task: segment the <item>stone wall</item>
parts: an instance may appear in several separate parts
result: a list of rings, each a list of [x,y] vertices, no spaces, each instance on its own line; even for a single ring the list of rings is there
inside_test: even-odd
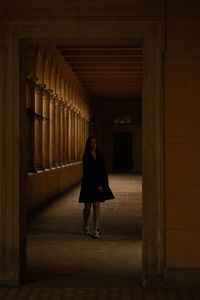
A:
[[[27,208],[28,212],[32,213],[42,205],[62,194],[68,189],[74,185],[80,182],[82,175],[82,162],[77,162],[69,165],[62,168],[58,168],[53,170],[50,170],[36,174],[29,175],[27,183]]]
[[[200,5],[199,1],[178,1],[168,0],[166,10],[166,42],[165,65],[164,81],[165,103],[165,157],[166,179],[165,183],[166,195],[166,261],[167,267],[171,267],[200,268],[200,220],[199,216],[200,206],[200,177],[199,173],[200,165],[200,120],[199,116],[200,106],[200,87],[199,83],[200,73]]]
[[[128,132],[132,133],[132,172],[137,173],[142,173],[142,99],[123,100],[107,99],[99,99],[99,100],[92,102],[92,111],[94,115],[94,118],[96,134],[99,139],[101,146],[102,151],[105,159],[108,172],[114,172],[114,159],[113,155],[114,149],[114,132]],[[120,116],[129,118],[132,124],[118,124],[114,122]]]

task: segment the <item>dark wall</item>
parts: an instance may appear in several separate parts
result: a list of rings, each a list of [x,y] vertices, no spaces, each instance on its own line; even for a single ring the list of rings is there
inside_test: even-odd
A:
[[[124,161],[124,171],[130,171],[133,172],[140,173],[142,170],[142,111],[142,100],[125,100],[109,99],[107,100],[101,99],[99,100],[94,100],[92,109],[93,111],[93,124],[91,124],[91,132],[97,135],[104,157],[106,162],[107,170],[110,172],[115,172],[116,170],[114,160],[114,151],[117,156],[121,153],[125,153],[123,149],[118,149],[118,144],[114,143],[114,135],[117,133],[132,133],[132,162],[130,158],[131,168],[127,168],[127,170],[125,166],[128,162]],[[122,143],[121,147],[126,147],[125,152],[127,156],[131,149],[128,149],[130,142],[126,141],[125,134],[123,139],[125,143]],[[125,117],[131,120],[131,124],[114,123],[117,121],[122,123]],[[114,148],[114,144],[116,145]]]

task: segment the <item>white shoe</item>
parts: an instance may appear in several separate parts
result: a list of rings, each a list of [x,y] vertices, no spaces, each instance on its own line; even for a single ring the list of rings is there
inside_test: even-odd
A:
[[[94,230],[92,234],[92,237],[95,238],[99,239],[100,238],[99,231],[98,230]]]
[[[91,231],[89,225],[85,225],[87,226],[83,226],[83,228],[85,235],[91,235]]]

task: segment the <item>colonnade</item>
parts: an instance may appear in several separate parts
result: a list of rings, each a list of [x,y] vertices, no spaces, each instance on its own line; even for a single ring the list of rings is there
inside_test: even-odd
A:
[[[60,85],[61,89],[59,90],[52,84],[53,88],[49,88],[44,82],[42,83],[38,82],[38,78],[34,77],[28,76],[26,80],[26,105],[29,111],[29,118],[27,128],[28,132],[27,136],[28,140],[28,161],[27,172],[36,172],[64,166],[68,164],[82,160],[82,156],[86,140],[89,134],[89,109],[88,100],[83,90],[82,90],[74,85],[68,80],[62,79],[63,85]]]

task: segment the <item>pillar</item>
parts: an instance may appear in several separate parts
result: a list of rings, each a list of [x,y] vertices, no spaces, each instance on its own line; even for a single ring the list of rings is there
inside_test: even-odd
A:
[[[44,119],[42,123],[42,151],[43,169],[48,169],[50,168],[49,163],[49,112],[50,106],[49,108],[50,96],[50,91],[48,90],[44,90],[43,93],[43,117],[47,118],[48,119]]]
[[[68,159],[68,109],[67,102],[64,102],[64,128],[63,132],[64,142],[63,148],[64,152],[64,161],[63,161],[66,166]]]
[[[78,120],[78,161],[82,160],[81,159],[81,114],[79,111]]]
[[[84,144],[84,128],[83,124],[84,122],[83,118],[83,114],[81,114],[81,159],[82,161],[82,157],[84,150],[85,145]]]
[[[68,162],[69,164],[72,160],[72,108],[70,104],[68,102]]]
[[[35,151],[34,155],[35,165],[35,169],[38,171],[43,170],[42,161],[42,123],[43,121],[38,118],[36,118],[35,121]],[[36,113],[41,116],[42,114],[42,102],[43,90],[44,86],[39,84],[38,83],[35,87],[35,113]]]
[[[60,149],[59,162],[61,166],[63,165],[64,161],[64,104],[61,98],[60,99],[59,103],[60,111],[60,126],[59,137]]]
[[[57,95],[56,94],[55,103],[55,150],[54,148],[55,154],[55,165],[58,167],[60,164],[60,108],[59,99]]]
[[[35,129],[33,112],[35,111],[35,104],[34,106],[35,100],[35,81],[37,81],[33,78],[27,78],[26,83],[26,100],[27,116],[28,116],[27,121],[27,129],[26,133],[27,139],[27,172],[35,172],[34,156],[35,148],[35,142],[34,135]]]
[[[74,143],[74,160],[77,161],[78,159],[77,160],[78,148],[77,150],[78,142],[78,123],[77,125],[78,119],[77,111],[75,108],[74,114],[74,118],[75,118],[74,122],[75,126],[74,124],[75,128],[74,133],[74,140],[75,138]]]
[[[77,144],[77,161],[79,161],[79,112],[77,112],[77,140],[76,138]]]
[[[83,143],[85,147],[85,118],[83,114]]]
[[[86,143],[87,138],[87,134],[86,129],[87,131],[86,124],[87,121],[85,116],[84,121],[84,142]]]
[[[76,161],[75,160],[75,115],[74,108],[73,106],[71,112],[72,124],[72,128],[71,139],[72,143],[71,152],[72,162]]]
[[[51,168],[55,167],[55,100],[55,94],[54,96],[51,90],[50,99],[50,118],[49,122],[50,128],[50,133],[49,150],[49,163]]]
[[[88,136],[88,119],[86,117],[86,140]]]

